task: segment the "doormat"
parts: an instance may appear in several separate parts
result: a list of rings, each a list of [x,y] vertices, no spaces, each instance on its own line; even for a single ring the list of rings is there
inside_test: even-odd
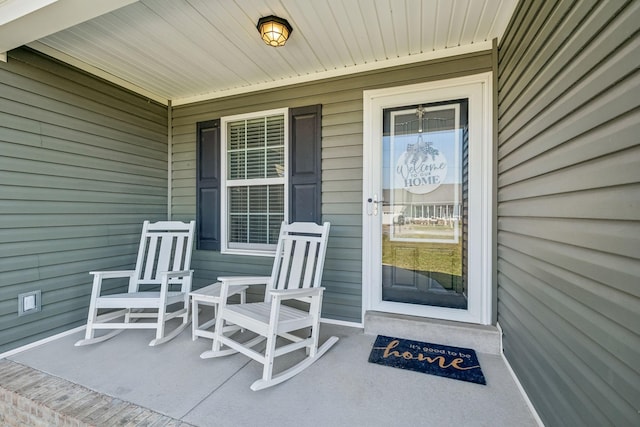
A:
[[[486,381],[474,350],[469,349],[409,340],[378,335],[371,351],[368,362],[434,375],[486,385]]]

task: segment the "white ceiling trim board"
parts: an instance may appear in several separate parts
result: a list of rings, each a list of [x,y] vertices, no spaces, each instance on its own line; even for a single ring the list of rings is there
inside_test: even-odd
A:
[[[0,2],[0,26],[12,21],[20,18],[26,15],[51,4],[59,0],[5,0]]]
[[[369,71],[421,62],[425,61],[472,53],[484,51],[492,49],[492,41],[485,42],[443,49],[425,53],[396,58],[364,64],[341,68],[342,69],[331,70],[264,83],[254,84],[249,86],[217,91],[189,97],[172,99],[172,105],[176,106],[215,99],[258,91],[314,81],[336,77],[346,76],[352,74]]]

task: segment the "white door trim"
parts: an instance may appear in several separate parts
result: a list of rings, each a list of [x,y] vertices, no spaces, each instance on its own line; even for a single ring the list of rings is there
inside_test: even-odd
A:
[[[494,187],[493,177],[492,108],[492,73],[488,72],[464,77],[397,87],[363,91],[363,273],[363,305],[362,320],[366,311],[372,310],[480,324],[490,324],[493,300],[492,289],[492,227],[493,209],[492,202]],[[366,201],[381,191],[380,167],[382,154],[380,145],[382,128],[382,109],[406,105],[451,100],[460,98],[469,98],[469,193],[468,276],[469,280],[468,309],[464,310],[382,301],[381,290],[381,215],[372,215],[373,207]]]

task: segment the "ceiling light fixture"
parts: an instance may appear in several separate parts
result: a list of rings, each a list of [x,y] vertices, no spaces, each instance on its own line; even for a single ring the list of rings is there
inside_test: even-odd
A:
[[[272,15],[270,16],[260,18],[257,24],[257,28],[260,33],[262,38],[265,43],[271,46],[276,47],[284,46],[286,42],[293,30],[287,20]]]

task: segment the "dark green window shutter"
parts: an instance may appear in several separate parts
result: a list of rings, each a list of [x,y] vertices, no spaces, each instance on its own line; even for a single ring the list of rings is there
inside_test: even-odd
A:
[[[321,223],[322,219],[321,206],[321,105],[314,105],[305,107],[293,108],[289,110],[289,205],[289,222],[302,221]]]
[[[221,180],[220,171],[221,136],[220,131],[220,119],[197,123],[197,144],[196,167],[197,213],[196,217],[197,225],[197,249],[212,250],[220,250],[220,217],[221,213],[220,202],[220,184]]]

